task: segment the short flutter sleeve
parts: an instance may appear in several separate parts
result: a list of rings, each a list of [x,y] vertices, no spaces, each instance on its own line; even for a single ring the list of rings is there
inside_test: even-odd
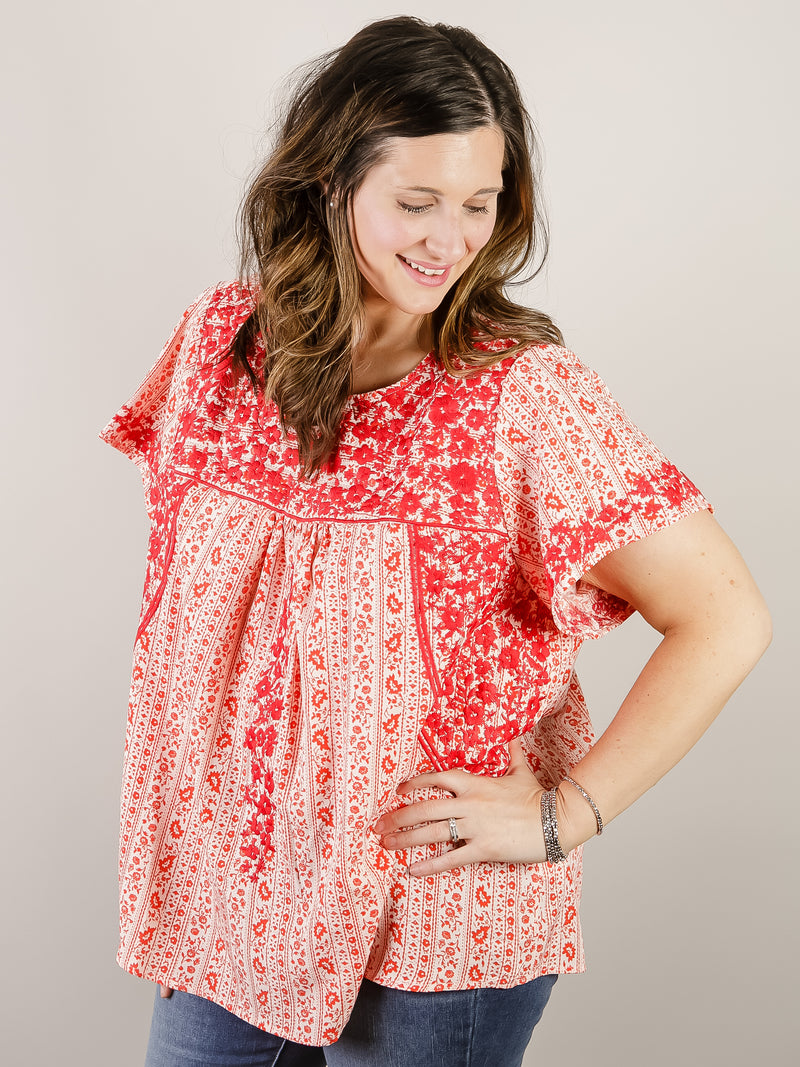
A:
[[[558,629],[576,636],[596,636],[623,621],[633,610],[630,606],[581,579],[606,554],[667,527],[689,514],[710,507],[700,492],[629,418],[597,375],[582,364],[574,354],[558,346],[538,346],[521,354],[505,378],[498,414],[495,463],[503,511],[515,559],[537,595],[549,606]]]
[[[201,330],[207,307],[216,289],[212,286],[186,309],[153,367],[132,397],[113,417],[100,434],[100,438],[117,449],[137,464],[142,474],[148,510],[152,511],[155,502],[153,494],[158,473],[168,456],[174,435],[181,398],[185,393],[198,356]]]

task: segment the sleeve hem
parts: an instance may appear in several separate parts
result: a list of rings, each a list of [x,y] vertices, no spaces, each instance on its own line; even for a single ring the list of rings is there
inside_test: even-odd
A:
[[[660,514],[646,523],[631,523],[615,529],[612,537],[597,516],[587,537],[595,544],[578,559],[570,561],[554,582],[551,605],[554,620],[560,631],[587,638],[595,639],[614,629],[636,611],[630,604],[582,580],[585,574],[610,553],[668,528],[685,517],[703,510],[713,511],[713,507],[686,478],[685,485],[691,488],[679,506],[664,507]],[[626,500],[620,508],[621,512],[625,510]]]

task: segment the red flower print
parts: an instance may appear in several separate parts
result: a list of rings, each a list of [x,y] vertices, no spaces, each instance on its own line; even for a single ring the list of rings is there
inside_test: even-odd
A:
[[[464,719],[467,724],[474,725],[479,723],[483,720],[485,713],[485,709],[483,705],[474,701],[465,706],[464,711]],[[471,738],[465,738],[465,740],[469,745]]]
[[[506,646],[501,649],[498,658],[498,662],[501,667],[514,670],[518,667],[520,659],[518,650],[512,646]]]
[[[497,685],[492,682],[484,681],[477,687],[476,696],[485,704],[493,703],[499,700],[500,694]]]
[[[441,617],[443,625],[451,630],[458,630],[463,626],[464,620],[464,611],[455,605],[446,605],[441,610]]]
[[[487,415],[485,411],[481,406],[475,405],[468,410],[466,417],[466,425],[473,431],[478,431],[487,426]]]
[[[467,493],[474,489],[478,484],[478,474],[473,464],[466,462],[459,462],[450,467],[447,473],[447,480],[456,492],[461,493]]]
[[[450,427],[461,417],[461,405],[455,397],[450,396],[434,403],[430,409],[428,415],[428,419],[432,425],[439,427]]]

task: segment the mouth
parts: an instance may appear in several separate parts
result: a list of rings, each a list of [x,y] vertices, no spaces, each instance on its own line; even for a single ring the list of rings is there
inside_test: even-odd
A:
[[[415,261],[398,254],[397,257],[415,281],[425,285],[441,285],[446,281],[452,266],[436,267]]]

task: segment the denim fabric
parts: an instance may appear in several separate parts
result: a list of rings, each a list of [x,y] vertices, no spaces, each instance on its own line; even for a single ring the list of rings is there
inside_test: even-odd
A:
[[[167,1000],[157,994],[145,1067],[326,1067],[444,1067],[519,1067],[533,1030],[547,1003],[557,976],[549,975],[510,989],[485,989],[432,993],[415,993],[383,987],[365,980],[351,1017],[338,1042],[324,1049],[299,1045],[264,1032],[207,1000],[176,990]]]
[[[161,998],[157,987],[145,1067],[274,1067],[325,1067],[325,1058],[321,1049],[296,1044],[263,1031],[239,1018],[218,1005],[197,996],[175,990],[169,998]]]
[[[533,1030],[545,1008],[557,976],[549,975],[510,989],[482,989],[429,993],[417,993],[387,988],[367,981],[363,984],[352,1015],[339,1041],[325,1049],[326,1063],[331,1067],[519,1067]]]

